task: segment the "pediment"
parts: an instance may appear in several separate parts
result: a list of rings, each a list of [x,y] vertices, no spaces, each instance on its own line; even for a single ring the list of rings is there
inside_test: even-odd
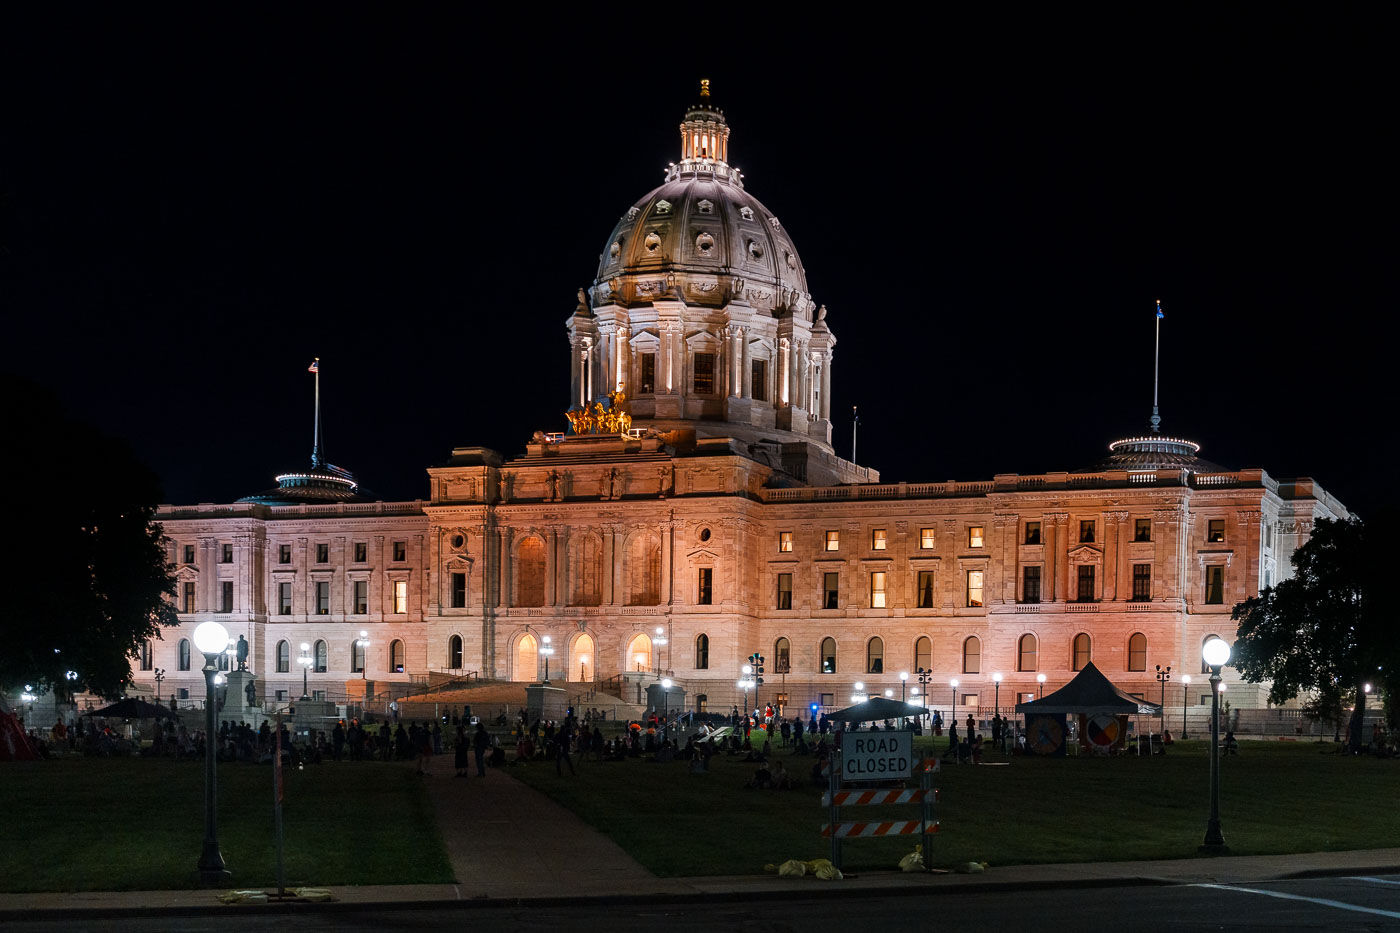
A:
[[[178,580],[184,581],[197,579],[199,575],[198,570],[192,565],[181,565],[174,573],[174,577]]]
[[[1072,549],[1068,553],[1068,560],[1071,565],[1082,564],[1093,564],[1097,565],[1102,563],[1102,550],[1089,545],[1083,545]]]
[[[715,561],[719,559],[717,553],[707,548],[701,548],[696,550],[688,552],[685,556],[692,560],[704,560]]]

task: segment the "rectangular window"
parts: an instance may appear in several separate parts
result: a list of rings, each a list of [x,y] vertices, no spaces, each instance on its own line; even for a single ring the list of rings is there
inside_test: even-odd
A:
[[[233,545],[226,543],[221,545],[221,563],[230,564],[233,562]]]
[[[984,571],[968,571],[967,576],[967,607],[983,607]]]
[[[397,614],[404,614],[408,612],[408,598],[407,581],[394,581],[393,594],[394,605],[393,612]]]
[[[317,582],[315,585],[316,599],[316,614],[321,615],[327,615],[330,611],[330,586],[329,582]]]
[[[1024,541],[1025,545],[1039,545],[1041,542],[1041,522],[1026,522],[1025,526]]]
[[[968,546],[971,548],[980,548],[984,546],[984,526],[973,525],[968,527]]]
[[[1206,574],[1205,604],[1223,604],[1224,567],[1220,565],[1213,565],[1205,568]]]
[[[278,615],[292,615],[292,584],[284,582],[278,584]]]
[[[751,397],[757,401],[767,401],[766,389],[767,361],[763,360],[753,360],[751,370]]]
[[[917,602],[918,608],[934,608],[934,571],[919,571],[917,581]]]
[[[221,607],[220,611],[223,613],[232,613],[234,610],[234,585],[233,581],[222,581],[221,588]]]
[[[187,544],[183,546],[183,563],[189,565],[195,564],[195,546]]]
[[[354,542],[354,562],[359,563],[363,563],[367,562],[367,542]]]
[[[713,572],[712,568],[699,568],[697,583],[697,605],[712,605],[712,578]]]
[[[316,563],[327,563],[329,560],[329,547],[328,543],[318,543],[316,546]]]
[[[885,529],[876,529],[872,531],[872,550],[885,550],[887,541]]]
[[[715,390],[715,353],[696,353],[694,357],[693,392],[698,395],[713,395]]]
[[[1078,569],[1077,582],[1077,602],[1092,602],[1095,598],[1095,567],[1091,565],[1080,565]]]
[[[779,552],[791,552],[793,549],[793,533],[789,531],[779,532]]]
[[[1210,519],[1208,525],[1208,530],[1207,541],[1210,543],[1223,543],[1225,540],[1225,523],[1224,519]]]
[[[656,357],[656,353],[643,353],[640,357],[640,369],[639,394],[655,394]]]
[[[777,595],[776,608],[780,610],[792,610],[792,573],[779,573],[777,577]]]
[[[288,544],[279,544],[278,559],[280,564],[290,564],[292,561],[292,546]]]
[[[824,609],[839,609],[839,572],[828,572],[824,575],[824,596],[822,605]]]
[[[1025,566],[1023,570],[1022,603],[1041,603],[1041,580],[1042,568],[1038,566]]]
[[[833,530],[829,530],[825,532],[825,551],[835,551],[839,550],[840,542],[840,535],[839,531]]]
[[[1134,542],[1150,542],[1152,521],[1150,518],[1135,518],[1134,537]]]
[[[450,604],[452,608],[466,608],[466,574],[463,572],[455,572],[451,574],[451,602]]]
[[[402,562],[406,561],[406,541],[394,541],[392,546],[393,562]]]
[[[186,613],[192,613],[196,611],[195,606],[195,582],[185,582],[183,585],[183,592],[182,611]]]
[[[353,591],[353,610],[354,614],[367,614],[368,606],[368,581],[355,581]]]
[[[935,529],[930,527],[925,527],[920,529],[920,549],[933,549],[935,546]]]
[[[1079,524],[1079,541],[1082,543],[1091,543],[1095,541],[1095,522],[1092,520],[1081,520]]]
[[[1152,564],[1134,564],[1132,570],[1132,601],[1151,601],[1151,578]]]
[[[870,582],[870,608],[886,608],[886,572],[877,571],[871,573]]]

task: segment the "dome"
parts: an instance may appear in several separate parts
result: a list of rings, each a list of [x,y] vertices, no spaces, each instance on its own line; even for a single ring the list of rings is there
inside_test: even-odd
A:
[[[811,321],[813,307],[803,266],[792,240],[779,219],[745,189],[742,174],[728,162],[729,130],[722,112],[709,105],[706,85],[700,103],[689,109],[681,126],[682,160],[667,167],[665,182],[634,203],[620,218],[603,246],[591,296],[593,306],[610,303],[626,306],[674,296],[692,305],[719,307],[737,301],[769,312],[798,311]]]
[[[1152,434],[1113,441],[1109,446],[1110,456],[1096,464],[1093,470],[1127,470],[1182,469],[1200,473],[1227,472],[1223,467],[1197,457],[1200,445],[1188,440]]]
[[[374,500],[365,495],[350,471],[332,464],[315,463],[308,470],[283,474],[276,477],[279,486],[236,500],[263,505],[324,504],[343,502],[366,502]]]

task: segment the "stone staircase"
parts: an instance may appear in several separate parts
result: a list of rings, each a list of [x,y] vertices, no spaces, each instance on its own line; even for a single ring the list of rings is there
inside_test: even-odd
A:
[[[521,708],[526,705],[526,683],[520,682],[477,680],[473,686],[436,690],[399,699],[400,718],[406,720],[427,720],[451,711],[460,714],[464,706],[470,706],[472,714],[490,722],[504,712],[508,722],[514,722]],[[626,702],[619,696],[603,692],[592,684],[559,681],[552,684],[565,692],[566,701],[574,706],[577,714],[582,715],[583,711],[592,708],[604,713],[608,719],[638,719],[644,716],[646,707]]]

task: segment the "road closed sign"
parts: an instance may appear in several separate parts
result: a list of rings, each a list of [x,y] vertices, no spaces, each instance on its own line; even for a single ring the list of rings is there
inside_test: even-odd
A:
[[[910,778],[913,766],[912,745],[913,733],[906,731],[882,732],[844,732],[841,739],[842,781],[847,782]]]

